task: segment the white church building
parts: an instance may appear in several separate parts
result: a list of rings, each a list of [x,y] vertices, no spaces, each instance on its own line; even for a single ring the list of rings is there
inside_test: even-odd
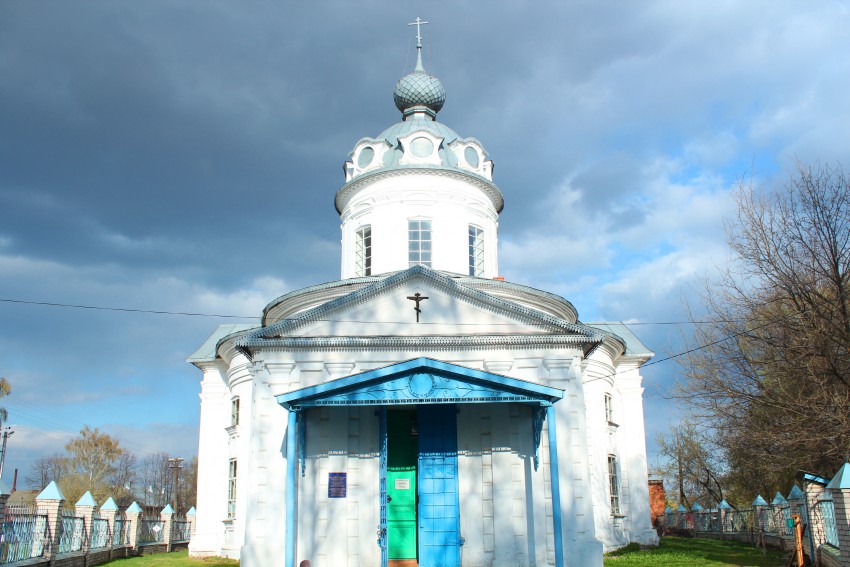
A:
[[[242,567],[294,567],[309,559],[313,567],[602,566],[602,552],[632,543],[657,544],[650,518],[640,366],[653,355],[622,323],[580,323],[575,307],[562,297],[499,278],[497,228],[504,197],[493,181],[493,165],[479,140],[463,137],[435,119],[446,98],[441,82],[423,70],[419,38],[417,68],[398,82],[393,97],[403,119],[377,136],[359,140],[344,165],[345,181],[334,198],[341,221],[341,280],[309,287],[275,298],[264,308],[259,325],[221,325],[188,360],[202,371],[196,531],[190,545],[191,555],[239,557]]]

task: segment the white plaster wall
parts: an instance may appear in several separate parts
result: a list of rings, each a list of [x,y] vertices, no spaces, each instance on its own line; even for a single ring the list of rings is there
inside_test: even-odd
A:
[[[245,516],[245,539],[240,554],[241,566],[246,567],[261,567],[273,564],[283,555],[286,529],[285,520],[286,498],[285,443],[288,412],[277,404],[271,392],[273,383],[288,379],[292,366],[278,365],[271,369],[261,361],[255,361],[252,369],[250,427],[251,434],[246,444],[247,460],[247,469],[242,476],[247,492],[247,508]]]
[[[307,465],[305,475],[299,478],[298,511],[299,530],[297,540],[296,563],[309,559],[314,567],[350,566],[355,567],[380,565],[380,553],[376,533],[379,523],[379,459],[378,454],[379,420],[374,407],[342,408],[317,408],[308,410],[307,427]],[[328,498],[328,475],[332,472],[347,472],[347,498]]]
[[[589,435],[586,395],[599,380],[583,384],[580,352],[567,350],[528,349],[521,351],[491,350],[456,352],[414,349],[398,352],[269,352],[253,366],[254,383],[244,395],[253,400],[250,418],[243,404],[243,423],[252,429],[239,432],[239,438],[254,438],[237,449],[241,456],[247,451],[250,470],[245,469],[240,459],[239,517],[248,520],[247,539],[243,539],[243,565],[257,567],[282,557],[285,533],[285,460],[282,451],[287,413],[273,400],[277,394],[422,356],[545,384],[565,390],[565,398],[555,405],[558,431],[563,532],[567,564],[573,567],[600,566],[602,545],[597,539],[597,530],[606,531],[610,518],[594,522],[593,502],[607,504],[607,475],[598,484],[591,481],[589,455],[602,454],[607,472],[607,447],[594,453],[589,446],[597,437]],[[554,552],[547,430],[544,424],[540,470],[533,471],[530,411],[526,406],[494,405],[462,406],[459,416],[459,481],[461,485],[461,534],[468,542],[462,549],[463,565],[534,565],[554,561]],[[307,475],[299,480],[297,560],[311,559],[313,566],[378,565],[380,553],[375,532],[379,523],[378,462],[378,420],[374,408],[310,410],[307,435]],[[349,498],[327,499],[327,473],[348,471]],[[611,386],[607,383],[589,395],[601,421],[605,414],[601,393]],[[219,492],[226,499],[226,454]],[[229,421],[229,394],[221,410],[221,420]],[[637,483],[630,472],[629,485]],[[640,498],[630,491],[629,499]]]
[[[201,383],[200,404],[201,402],[198,459],[198,477],[195,533],[192,538],[189,547],[190,554],[197,557],[221,555],[224,542],[224,526],[223,521],[226,517],[227,496],[226,492],[228,452],[228,435],[225,428],[229,424],[230,414],[230,392],[226,384],[223,365],[219,363],[211,363],[203,366],[203,379]]]
[[[545,493],[543,468],[534,471],[531,411],[529,407],[515,404],[487,404],[483,405],[461,405],[458,417],[458,462],[461,517],[461,535],[466,542],[461,549],[462,566],[532,566],[545,564],[547,556],[547,523],[552,521],[546,516],[547,501],[551,504],[551,496]]]
[[[225,425],[230,426],[230,398],[236,396],[240,397],[240,422],[228,439],[227,460],[224,464],[225,481],[222,487],[226,500],[227,494],[227,473],[230,459],[237,459],[236,506],[235,517],[231,520],[226,520],[226,514],[223,518],[225,525],[225,537],[221,555],[227,557],[238,558],[245,539],[245,529],[249,514],[249,497],[251,493],[252,479],[251,444],[255,431],[252,421],[253,409],[253,384],[250,362],[242,355],[238,355],[230,364],[227,375],[230,397],[227,401],[228,413]]]
[[[631,364],[618,369],[616,380],[616,387],[619,394],[619,402],[616,407],[621,412],[623,421],[628,426],[619,428],[617,432],[623,470],[624,481],[627,485],[627,493],[623,499],[628,507],[628,522],[626,526],[629,540],[646,545],[658,545],[658,536],[651,524],[651,514],[649,494],[643,403],[643,390],[639,370],[636,364]]]
[[[341,274],[343,279],[355,277],[355,231],[363,225],[372,225],[372,275],[408,269],[408,218],[426,218],[432,220],[432,268],[468,275],[468,224],[474,224],[484,229],[485,249],[485,265],[483,277],[491,278],[498,275],[497,236],[498,216],[489,198],[478,188],[461,178],[456,177],[422,173],[401,175],[377,180],[371,185],[359,190],[341,213],[342,255]]]
[[[614,366],[604,350],[600,349],[591,359],[586,362],[583,377],[589,447],[588,456],[591,473],[594,517],[597,537],[603,543],[605,552],[629,544],[624,525],[624,517],[628,516],[627,503],[623,496],[622,456],[616,442],[616,429],[627,427],[627,423],[620,424],[617,428],[609,428],[604,409],[604,394],[612,394],[615,371]],[[608,454],[616,455],[620,469],[620,515],[614,516],[611,511],[608,472]]]

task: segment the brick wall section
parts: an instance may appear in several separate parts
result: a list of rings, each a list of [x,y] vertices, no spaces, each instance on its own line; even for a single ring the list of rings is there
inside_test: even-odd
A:
[[[656,527],[659,525],[659,518],[663,516],[666,506],[666,495],[662,480],[649,480],[648,482],[651,514],[651,524]]]
[[[850,489],[831,489],[834,505],[836,526],[838,535],[839,547],[841,551],[840,556],[841,562],[839,565],[846,567],[850,566]]]
[[[164,543],[157,543],[155,544],[151,544],[143,545],[139,546],[138,551],[138,555],[143,556],[154,554],[166,553],[167,545]]]

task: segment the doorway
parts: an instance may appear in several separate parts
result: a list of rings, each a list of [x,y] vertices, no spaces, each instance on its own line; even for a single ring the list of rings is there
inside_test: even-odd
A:
[[[419,449],[417,411],[413,409],[390,409],[387,414],[387,539],[389,567],[416,567],[418,563],[418,527],[417,507],[418,501],[417,476]]]
[[[389,409],[386,413],[386,543],[388,567],[452,567],[460,564],[460,536],[457,452],[457,409],[455,405],[422,405],[414,409]]]

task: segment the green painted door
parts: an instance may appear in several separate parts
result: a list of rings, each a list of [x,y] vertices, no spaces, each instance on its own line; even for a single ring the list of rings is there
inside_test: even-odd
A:
[[[418,443],[416,415],[415,410],[389,410],[387,414],[387,521],[388,559],[417,559],[417,477]]]

